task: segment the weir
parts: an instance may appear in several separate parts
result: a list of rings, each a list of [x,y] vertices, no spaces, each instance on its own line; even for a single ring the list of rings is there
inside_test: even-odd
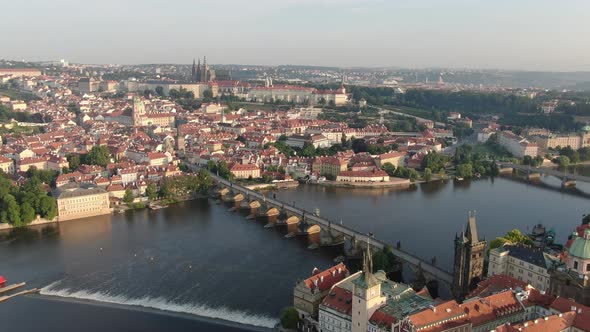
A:
[[[374,236],[365,234],[339,223],[335,223],[330,220],[284,202],[273,198],[269,198],[257,192],[231,182],[214,174],[210,173],[211,177],[215,180],[218,185],[225,187],[216,192],[226,201],[225,195],[235,195],[239,193],[247,197],[263,202],[259,210],[258,216],[277,216],[281,214],[289,216],[282,224],[292,224],[305,222],[303,233],[311,232],[316,234],[323,230],[327,231],[329,235],[323,237],[321,241],[323,245],[334,245],[334,240],[343,242],[345,237],[352,239],[362,246],[369,244],[376,249],[381,250],[385,247],[389,246],[395,256],[405,263],[409,264],[413,269],[418,270],[427,275],[451,285],[453,280],[452,273],[439,267],[434,265],[430,262],[418,257],[395,246],[390,246],[385,242],[375,238]],[[231,193],[223,190],[231,187]]]

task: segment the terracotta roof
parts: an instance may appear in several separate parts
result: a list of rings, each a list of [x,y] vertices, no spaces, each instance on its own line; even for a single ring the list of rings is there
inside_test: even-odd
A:
[[[334,286],[331,290],[329,294],[323,299],[322,305],[326,307],[346,315],[351,315],[352,305],[352,292],[338,286]]]
[[[445,321],[451,319],[463,319],[467,318],[467,315],[455,300],[451,300],[440,304],[428,309],[419,312],[408,317],[410,322],[417,328],[423,327]]]
[[[574,326],[579,329],[586,331],[590,331],[590,307],[582,305],[578,303],[573,300],[559,297],[550,305],[552,309],[559,311],[563,313],[571,311],[575,308],[576,312],[576,317],[574,322]]]
[[[396,318],[388,314],[380,309],[377,309],[370,318],[369,321],[373,324],[379,326],[391,327],[393,323],[397,322]]]
[[[579,315],[572,311],[561,314],[554,315],[536,319],[518,324],[514,325],[513,327],[516,331],[527,332],[557,332],[561,331],[566,330],[574,325],[575,327],[575,321]]]
[[[333,285],[342,280],[347,276],[348,272],[347,268],[342,262],[332,267],[321,272],[316,269],[314,269],[315,274],[311,277],[304,280],[305,285],[312,290],[318,289],[321,292],[330,289]]]
[[[338,176],[361,177],[384,177],[389,175],[385,172],[386,171],[376,169],[372,171],[344,171],[340,172]]]
[[[474,327],[485,324],[502,316],[514,314],[514,313],[524,311],[524,309],[512,291],[505,291],[484,298],[462,303],[461,307],[469,317],[470,320]]]
[[[482,297],[488,296],[498,292],[510,289],[515,289],[518,287],[522,288],[523,290],[527,288],[528,284],[525,282],[511,277],[507,275],[500,274],[498,275],[494,275],[478,283],[477,288],[467,295],[467,298],[472,298],[477,296]]]

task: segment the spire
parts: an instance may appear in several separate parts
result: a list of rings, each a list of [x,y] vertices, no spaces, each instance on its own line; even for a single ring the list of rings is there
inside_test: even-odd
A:
[[[198,61],[195,73],[194,80],[197,82],[199,82],[201,77],[201,71],[200,58],[198,58]]]
[[[196,71],[195,58],[193,58],[193,61],[191,75],[191,81],[194,81],[195,79]]]
[[[469,215],[466,229],[465,234],[468,240],[470,240],[472,243],[479,242],[479,239],[477,229],[476,216],[476,212],[474,211],[469,211]]]
[[[363,261],[363,275],[365,284],[367,288],[375,285],[379,283],[379,282],[374,276],[372,272],[373,270],[373,266],[371,250],[370,245],[370,238],[368,241],[366,250],[364,254]]]
[[[203,66],[201,78],[201,81],[205,83],[208,82],[208,71],[206,59],[206,56],[204,56],[203,61]]]

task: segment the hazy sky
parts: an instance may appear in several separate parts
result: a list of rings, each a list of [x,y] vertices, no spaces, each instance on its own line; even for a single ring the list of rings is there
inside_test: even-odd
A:
[[[574,71],[590,69],[590,0],[183,0],[0,0],[3,14],[0,19],[0,58],[38,60],[65,58],[72,62],[97,63],[190,63],[193,57],[206,55],[210,63],[267,64],[299,64],[308,65],[489,68]]]

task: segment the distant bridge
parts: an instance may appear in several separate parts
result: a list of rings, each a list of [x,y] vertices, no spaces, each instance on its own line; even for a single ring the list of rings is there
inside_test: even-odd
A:
[[[554,176],[562,180],[562,184],[567,185],[575,185],[575,182],[585,182],[590,183],[590,177],[574,173],[570,173],[564,172],[549,168],[533,167],[528,165],[524,165],[502,162],[497,162],[497,165],[502,168],[509,168],[518,170],[524,172],[528,174],[544,174]]]
[[[350,238],[354,237],[356,241],[367,243],[378,249],[383,249],[388,244],[373,237],[343,225],[313,214],[289,204],[273,198],[269,198],[257,192],[231,182],[221,177],[211,173],[211,175],[216,182],[238,193],[245,195],[250,198],[257,199],[293,215],[305,216],[305,221],[319,225],[321,228],[343,234]],[[390,247],[393,254],[402,261],[416,268],[421,269],[424,273],[444,282],[450,285],[453,279],[452,273],[434,265],[412,254],[392,246]]]

